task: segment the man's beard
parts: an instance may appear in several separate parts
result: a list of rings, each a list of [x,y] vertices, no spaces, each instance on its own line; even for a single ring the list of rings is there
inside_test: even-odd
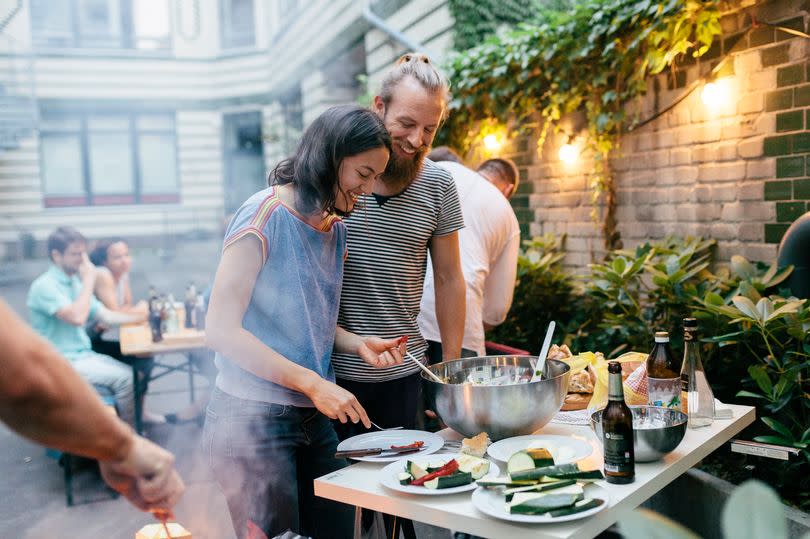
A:
[[[395,192],[401,192],[411,184],[421,170],[424,160],[428,152],[428,147],[423,146],[411,157],[400,157],[393,151],[381,179],[386,185]],[[398,144],[395,140],[394,144]]]

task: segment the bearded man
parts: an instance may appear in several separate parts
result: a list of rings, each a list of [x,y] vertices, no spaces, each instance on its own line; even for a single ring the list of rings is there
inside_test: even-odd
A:
[[[348,230],[348,257],[346,261],[338,324],[347,330],[360,335],[377,335],[386,338],[408,335],[408,351],[424,363],[427,345],[418,328],[417,323],[429,251],[435,280],[435,305],[444,359],[459,358],[465,323],[465,285],[459,255],[458,232],[464,225],[456,188],[450,174],[425,158],[447,110],[448,88],[446,80],[425,55],[410,53],[402,56],[382,81],[379,95],[375,96],[373,106],[393,138],[393,151],[384,174],[374,185],[373,193],[360,197],[358,210],[344,220]],[[420,369],[411,360],[385,369],[371,369],[357,356],[334,353],[332,359],[338,383],[356,396],[373,421],[382,427],[414,428],[421,395]],[[336,429],[342,439],[366,430],[361,426],[337,424]]]

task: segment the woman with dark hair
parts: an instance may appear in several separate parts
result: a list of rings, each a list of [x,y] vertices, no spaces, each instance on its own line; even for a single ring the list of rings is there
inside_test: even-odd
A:
[[[354,395],[336,385],[330,358],[333,349],[354,353],[373,366],[385,367],[402,362],[404,347],[400,340],[355,335],[336,326],[346,248],[346,227],[338,216],[352,212],[357,198],[370,191],[374,180],[384,172],[391,150],[390,137],[376,114],[353,105],[329,108],[306,129],[296,153],[272,170],[268,187],[249,198],[236,213],[228,228],[209,304],[206,325],[207,344],[215,350],[219,373],[206,416],[203,441],[215,478],[225,494],[237,537],[244,538],[255,525],[271,538],[288,530],[318,538],[351,536],[352,508],[313,496],[313,479],[347,465],[333,456],[338,442],[331,420],[361,422],[370,429],[369,417]]]
[[[97,276],[94,291],[94,295],[109,309],[124,312],[134,312],[148,315],[148,304],[144,301],[133,304],[129,278],[132,262],[127,243],[122,238],[112,238],[98,241],[88,256],[97,269]]]
[[[96,268],[96,279],[93,293],[100,302],[111,311],[141,315],[145,318],[148,314],[148,305],[144,300],[133,304],[129,278],[132,265],[132,261],[126,241],[121,238],[115,237],[97,241],[89,255],[90,260]],[[137,382],[143,386],[141,390],[144,395],[148,389],[148,383],[154,364],[153,358],[137,358],[123,355],[120,348],[119,326],[108,327],[97,322],[92,322],[88,329],[92,348],[95,352],[109,356],[137,368]],[[147,423],[166,423],[166,416],[146,409],[141,405],[141,420]]]

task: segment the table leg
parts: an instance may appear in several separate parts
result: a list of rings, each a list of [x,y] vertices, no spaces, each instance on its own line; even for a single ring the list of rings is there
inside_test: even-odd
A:
[[[189,383],[190,401],[193,404],[195,400],[194,377],[194,368],[191,353],[186,354],[189,379]]]
[[[134,361],[132,366],[133,376],[134,402],[134,416],[135,430],[139,435],[143,435],[142,422],[142,416],[143,388],[145,384],[142,384],[139,374],[139,370],[137,366],[137,360]]]
[[[356,505],[355,510],[354,526],[353,539],[361,539],[362,531],[362,507]]]

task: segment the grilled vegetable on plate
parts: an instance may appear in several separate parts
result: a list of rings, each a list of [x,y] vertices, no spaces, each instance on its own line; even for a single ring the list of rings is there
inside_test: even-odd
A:
[[[499,472],[498,467],[485,459],[463,454],[436,455],[404,459],[390,464],[381,470],[381,481],[383,485],[394,490],[417,494],[448,494],[472,490],[476,488],[475,480],[490,476],[496,476]]]

